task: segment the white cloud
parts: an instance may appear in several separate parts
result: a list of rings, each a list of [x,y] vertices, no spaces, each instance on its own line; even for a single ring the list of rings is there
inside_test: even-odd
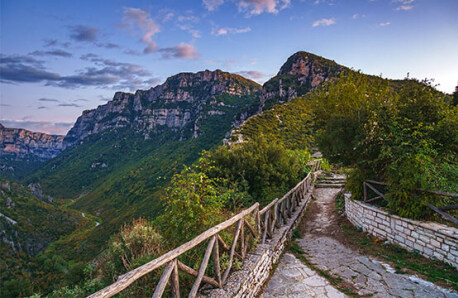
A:
[[[250,70],[246,71],[240,71],[236,73],[242,76],[250,78],[250,79],[259,80],[267,76],[263,73],[259,71],[255,70]]]
[[[313,22],[312,27],[323,26],[328,26],[336,24],[334,18],[328,19],[324,18]]]
[[[204,6],[208,11],[212,11],[216,10],[219,6],[223,4],[224,0],[203,0],[202,2]]]
[[[380,25],[378,26],[388,26],[392,23],[388,22],[383,22],[378,24]]]
[[[248,16],[259,15],[265,12],[269,13],[276,14],[280,11],[290,6],[291,0],[233,0],[239,11],[244,13]],[[202,0],[203,6],[209,11],[213,11],[223,4],[225,0]]]
[[[355,13],[354,15],[353,13],[352,19],[357,19],[364,18],[367,16],[364,14]]]
[[[250,27],[240,28],[236,28],[226,27],[222,28],[214,27],[211,32],[213,35],[218,36],[230,34],[239,34],[246,33],[251,31],[251,29]]]
[[[237,6],[240,12],[245,12],[249,16],[258,15],[264,12],[275,14],[289,6],[292,0],[237,0]]]
[[[414,6],[409,4],[415,3],[413,2],[416,0],[393,0],[393,2],[402,4],[395,9],[397,11],[402,11],[400,10],[407,11],[413,9]]]
[[[147,44],[143,51],[144,54],[148,54],[153,52],[157,50],[157,46],[152,37],[161,30],[159,27],[151,17],[149,13],[143,10],[136,8],[124,7],[123,12],[123,17],[122,21],[124,26],[132,30],[135,28],[139,28],[142,32],[141,41]]]
[[[403,5],[398,7],[394,10],[400,11],[401,10],[408,11],[406,10],[410,10],[414,7],[410,5]]]

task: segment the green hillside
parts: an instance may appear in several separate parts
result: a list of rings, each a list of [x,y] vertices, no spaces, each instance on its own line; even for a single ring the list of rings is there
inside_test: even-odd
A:
[[[0,297],[8,297],[15,296],[21,293],[30,295],[33,287],[32,280],[40,278],[40,272],[45,271],[35,257],[43,252],[50,243],[70,233],[91,223],[87,218],[82,217],[81,213],[56,206],[52,204],[43,202],[26,187],[7,180],[0,180],[0,229],[2,237],[0,244]]]
[[[288,149],[299,149],[310,148],[313,144],[313,136],[314,132],[312,112],[310,103],[307,98],[300,97],[282,105],[275,105],[272,109],[264,111],[260,114],[249,118],[244,124],[234,131],[233,140],[236,140],[238,134],[242,135],[244,139],[251,139],[261,134],[270,140],[284,144]]]

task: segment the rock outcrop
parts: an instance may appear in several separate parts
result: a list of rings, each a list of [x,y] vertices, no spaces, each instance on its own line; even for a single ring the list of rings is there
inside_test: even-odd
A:
[[[223,94],[241,96],[253,94],[260,91],[261,87],[256,83],[240,76],[219,70],[213,71],[206,70],[198,73],[181,73],[168,78],[165,83],[148,90],[139,90],[134,93],[117,92],[111,101],[92,110],[84,111],[67,135],[64,140],[64,149],[77,144],[90,135],[96,134],[108,130],[122,128],[129,128],[142,135],[147,139],[153,134],[168,129],[177,131],[189,124],[194,122],[194,136],[198,136],[198,126],[197,122],[204,105],[210,104],[214,107],[211,111],[207,111],[208,115],[220,115],[223,113],[217,108],[225,103],[215,100],[215,97]]]
[[[43,160],[46,160],[54,157],[62,151],[64,136],[54,135],[50,135],[43,133],[33,132],[23,129],[7,128],[0,124],[0,154],[5,155],[14,156],[18,159],[31,155]]]
[[[289,101],[293,98],[304,95],[311,90],[319,85],[323,82],[328,81],[339,76],[341,72],[347,68],[338,64],[335,62],[310,53],[301,51],[296,53],[289,57],[276,76],[272,78],[263,85],[263,90],[260,99],[260,105],[259,112],[269,108],[275,104]]]

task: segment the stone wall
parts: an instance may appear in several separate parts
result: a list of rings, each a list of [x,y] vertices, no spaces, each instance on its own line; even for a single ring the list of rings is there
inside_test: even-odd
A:
[[[231,273],[223,289],[213,289],[206,292],[204,291],[199,295],[202,297],[256,297],[269,277],[274,264],[278,262],[284,250],[286,242],[290,239],[292,232],[299,223],[306,207],[311,197],[310,191],[306,197],[296,209],[292,216],[285,225],[275,230],[272,239],[268,239],[265,244],[258,244],[254,250],[246,256],[241,270]]]
[[[437,223],[429,222],[424,222],[402,218],[398,216],[390,214],[380,209],[360,201],[353,200],[346,196],[345,201],[345,210],[347,217],[354,225],[379,238],[388,240],[389,242],[394,243],[410,251],[415,250],[424,256],[430,258],[434,258],[445,262],[453,266],[458,269],[458,229]]]

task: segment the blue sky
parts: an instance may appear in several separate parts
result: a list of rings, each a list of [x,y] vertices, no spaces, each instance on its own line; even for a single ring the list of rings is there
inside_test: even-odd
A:
[[[178,1],[128,0],[81,0],[75,1],[53,0],[0,0],[0,121],[8,127],[18,127],[51,133],[65,134],[83,110],[94,108],[112,98],[115,91],[132,91],[151,88],[170,76],[182,72],[220,69],[240,74],[262,83],[277,73],[281,65],[296,51],[303,50],[334,60],[341,64],[368,73],[390,78],[404,78],[409,71],[410,77],[435,79],[438,89],[451,94],[458,83],[458,1],[454,0],[197,0]]]

